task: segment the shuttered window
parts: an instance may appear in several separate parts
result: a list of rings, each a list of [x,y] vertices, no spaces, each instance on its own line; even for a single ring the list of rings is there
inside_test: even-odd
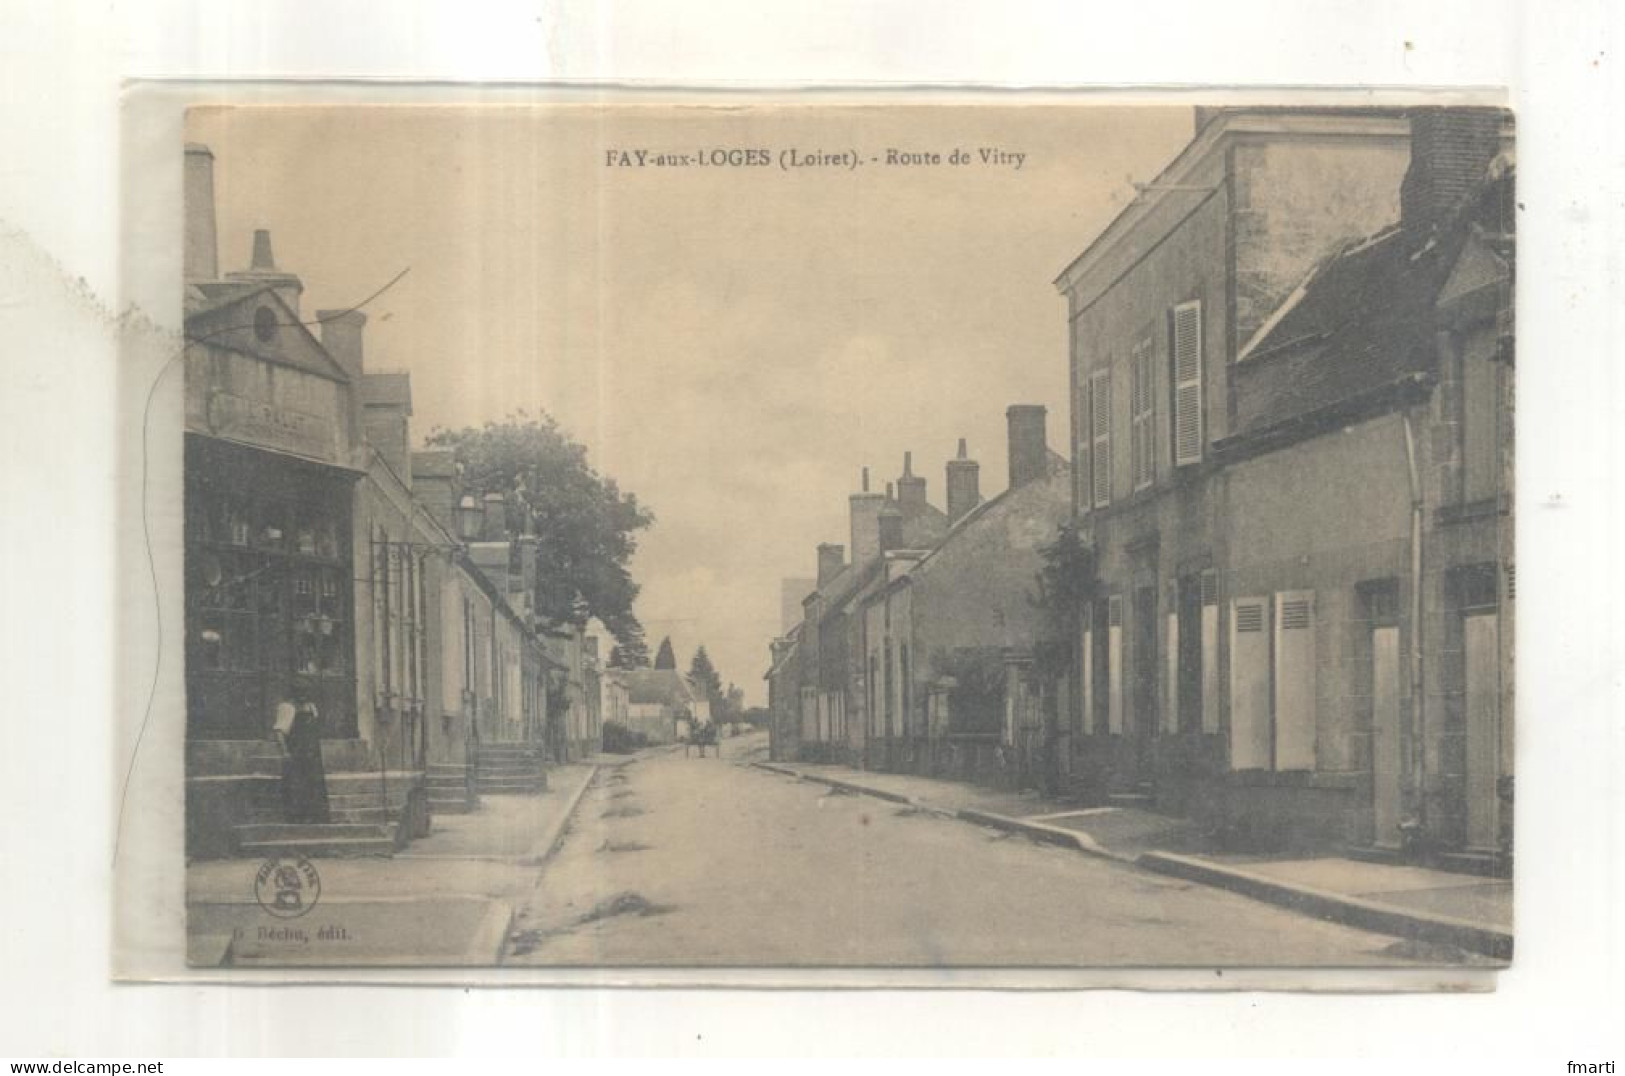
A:
[[[1279,770],[1312,770],[1315,764],[1316,746],[1316,714],[1314,608],[1313,593],[1307,590],[1277,593],[1274,647],[1274,670],[1275,768]]]
[[[1230,746],[1230,763],[1233,770],[1269,769],[1271,765],[1270,706],[1270,637],[1266,629],[1268,614],[1267,598],[1236,599],[1231,607]]]
[[[1131,468],[1133,479],[1133,488],[1137,491],[1150,486],[1155,478],[1155,421],[1154,396],[1153,341],[1147,337],[1134,347],[1131,357]]]
[[[1179,466],[1200,462],[1203,454],[1204,434],[1202,399],[1202,305],[1200,301],[1191,301],[1174,306],[1171,318],[1171,353],[1173,412],[1172,432],[1174,463]]]
[[[1111,371],[1109,366],[1092,374],[1090,380],[1090,416],[1092,505],[1097,508],[1107,507],[1111,501]]]

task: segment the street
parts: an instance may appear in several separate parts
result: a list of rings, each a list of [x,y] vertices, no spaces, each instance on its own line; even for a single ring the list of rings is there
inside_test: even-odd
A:
[[[723,757],[685,757],[681,750],[646,752],[627,764],[602,769],[576,809],[564,839],[516,916],[504,962],[514,965],[670,965],[1339,966],[1405,963],[1391,938],[1322,922],[1214,889],[1154,875],[874,798],[844,793],[750,767],[764,743],[755,735],[723,742]]]

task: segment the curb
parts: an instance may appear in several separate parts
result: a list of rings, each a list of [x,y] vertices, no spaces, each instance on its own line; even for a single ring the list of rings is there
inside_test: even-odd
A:
[[[541,867],[556,851],[564,831],[585,793],[592,784],[601,768],[599,764],[590,764],[590,771],[578,787],[563,810],[536,845],[519,858],[527,866]]]
[[[830,776],[808,773],[765,762],[753,762],[751,766],[773,773],[891,802],[910,807],[942,817],[957,818],[956,812],[903,794],[859,784]]]
[[[973,809],[961,809],[952,813],[959,819],[981,825],[1010,832],[1019,833],[1038,841],[1064,847],[1085,854],[1121,863],[1134,864],[1134,859],[1108,850],[1085,834],[1063,828]]]
[[[512,904],[504,901],[495,901],[477,928],[465,954],[465,963],[482,966],[502,964],[517,911]]]
[[[1311,916],[1378,933],[1453,946],[1510,963],[1513,950],[1513,936],[1509,932],[1459,919],[1403,910],[1354,897],[1287,883],[1243,870],[1173,853],[1150,852],[1140,855],[1134,862],[1148,870],[1227,890]]]

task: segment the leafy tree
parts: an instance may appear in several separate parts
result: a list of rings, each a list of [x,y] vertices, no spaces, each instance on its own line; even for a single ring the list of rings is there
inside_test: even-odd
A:
[[[709,701],[713,720],[722,720],[725,701],[721,678],[711,661],[703,644],[697,649],[692,659],[689,674],[690,680],[698,689],[702,690]]]
[[[1045,629],[1035,651],[1035,665],[1040,673],[1053,680],[1065,676],[1070,666],[1074,642],[1079,637],[1083,609],[1095,599],[1097,588],[1095,551],[1082,540],[1075,526],[1063,525],[1054,542],[1039,549],[1043,564],[1036,578],[1038,593],[1030,599],[1044,613]]]
[[[663,669],[676,670],[676,661],[674,651],[669,636],[663,638],[655,657],[653,667],[658,670]]]
[[[638,532],[652,525],[655,517],[630,493],[621,492],[614,479],[599,475],[589,464],[585,447],[569,438],[549,415],[530,416],[521,411],[502,422],[456,430],[436,429],[427,440],[428,446],[453,449],[467,488],[506,494],[510,533],[531,538],[539,544],[539,574],[534,593],[536,612],[550,622],[584,628],[588,620],[596,617],[623,648],[635,654],[643,649],[642,628],[632,608],[640,590],[629,571]]]

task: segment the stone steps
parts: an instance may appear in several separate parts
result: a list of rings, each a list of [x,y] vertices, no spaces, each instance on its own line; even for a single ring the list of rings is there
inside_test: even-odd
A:
[[[394,823],[342,823],[296,824],[289,823],[244,825],[236,827],[240,852],[246,856],[295,855],[328,856],[391,856],[396,848],[398,826]]]

